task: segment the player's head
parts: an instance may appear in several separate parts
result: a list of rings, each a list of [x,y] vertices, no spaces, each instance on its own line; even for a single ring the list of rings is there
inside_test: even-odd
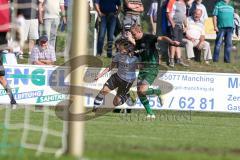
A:
[[[143,34],[142,29],[140,25],[134,24],[131,28],[130,30],[132,35],[135,40],[138,40],[142,38]]]
[[[132,43],[125,39],[122,39],[117,41],[116,46],[117,46],[120,53],[123,54],[127,54],[131,52],[133,52],[134,48],[134,45]]]

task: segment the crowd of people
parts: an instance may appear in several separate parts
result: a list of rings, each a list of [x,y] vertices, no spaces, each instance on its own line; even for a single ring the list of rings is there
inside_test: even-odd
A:
[[[208,18],[208,13],[206,8],[202,2],[202,0],[163,0],[161,7],[161,33],[172,39],[180,42],[180,46],[175,46],[169,45],[168,60],[169,67],[173,67],[178,64],[188,68],[189,65],[183,61],[182,50],[181,48],[185,48],[187,60],[191,61],[196,58],[194,52],[201,51],[203,52],[203,60],[208,65],[211,61],[218,62],[221,47],[223,40],[225,44],[224,55],[224,63],[230,63],[230,55],[232,48],[232,36],[235,35],[239,37],[239,29],[240,24],[238,10],[233,8],[229,0],[220,0],[216,1],[212,15],[213,15],[213,21],[214,29],[216,32],[216,38],[213,56],[210,47],[210,43],[206,41],[205,34],[205,22]],[[117,27],[115,21],[121,17],[122,31],[122,36],[126,36],[127,32],[133,24],[137,24],[141,25],[141,14],[146,12],[150,20],[151,34],[155,35],[159,29],[157,29],[158,11],[158,0],[153,0],[147,11],[146,11],[141,0],[114,0],[110,2],[105,0],[94,0],[94,5],[101,20],[98,34],[97,55],[100,56],[103,54],[103,49],[105,33],[107,32],[107,57],[112,57],[112,51],[114,40],[118,39],[114,33],[114,29]],[[123,15],[119,16],[120,12]]]

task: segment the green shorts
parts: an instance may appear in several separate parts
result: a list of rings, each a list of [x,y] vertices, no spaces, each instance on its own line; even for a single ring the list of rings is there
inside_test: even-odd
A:
[[[139,71],[138,80],[139,83],[141,83],[145,81],[150,85],[152,84],[158,75],[159,70],[154,68],[152,69],[144,69]]]

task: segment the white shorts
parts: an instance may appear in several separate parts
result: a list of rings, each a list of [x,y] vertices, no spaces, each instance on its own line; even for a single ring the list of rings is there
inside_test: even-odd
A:
[[[38,28],[39,26],[38,19],[32,19],[28,20],[25,20],[25,29],[24,33],[25,32],[24,36],[24,40],[37,40],[39,37]]]

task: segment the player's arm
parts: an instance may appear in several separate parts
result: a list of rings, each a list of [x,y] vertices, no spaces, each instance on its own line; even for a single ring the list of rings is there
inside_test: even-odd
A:
[[[171,40],[171,39],[165,36],[159,36],[157,39],[157,41],[165,41],[173,45],[179,45],[180,43],[181,42]]]
[[[103,76],[104,75],[118,65],[117,64],[116,62],[112,62],[111,65],[106,68],[96,76],[95,80],[97,80]]]

